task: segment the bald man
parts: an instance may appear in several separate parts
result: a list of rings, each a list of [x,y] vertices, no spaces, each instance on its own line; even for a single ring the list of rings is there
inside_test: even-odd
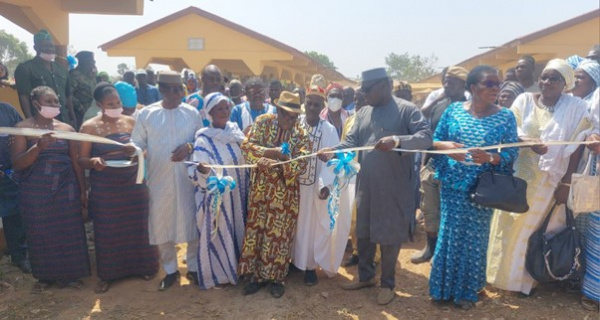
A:
[[[204,100],[203,96],[205,96],[211,93],[220,91],[220,90],[223,85],[223,76],[221,71],[214,63],[209,65],[205,66],[201,72],[201,77],[202,87],[201,91],[198,91],[187,96],[185,102],[195,107],[200,113],[202,117],[203,121],[203,126],[208,127],[210,123],[207,119],[205,113],[203,112],[204,104]]]

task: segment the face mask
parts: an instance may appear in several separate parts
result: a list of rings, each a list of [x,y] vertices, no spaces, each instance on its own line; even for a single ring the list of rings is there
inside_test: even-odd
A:
[[[47,119],[51,119],[54,118],[60,114],[60,108],[55,107],[41,106],[39,112],[41,116]]]
[[[122,114],[123,110],[123,108],[119,108],[117,109],[105,109],[104,112],[105,115],[111,118],[117,118]]]
[[[328,98],[328,109],[333,112],[337,112],[338,111],[342,108],[342,104],[343,102],[341,99],[337,98]]]
[[[54,62],[56,57],[56,54],[52,54],[46,53],[41,52],[39,55],[40,58],[46,61],[50,62]]]

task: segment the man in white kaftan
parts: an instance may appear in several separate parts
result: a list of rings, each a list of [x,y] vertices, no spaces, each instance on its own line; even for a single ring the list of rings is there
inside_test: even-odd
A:
[[[334,276],[341,263],[350,230],[350,211],[344,212],[340,210],[334,228],[330,230],[330,219],[327,206],[328,201],[326,197],[332,190],[335,176],[331,168],[327,167],[325,162],[317,157],[310,157],[306,170],[300,177],[300,203],[293,257],[293,262],[296,267],[306,271],[304,280],[306,285],[313,285],[317,283],[316,269],[320,266],[328,276]],[[313,89],[311,84],[305,102],[306,115],[301,117],[299,121],[304,125],[309,135],[312,146],[312,152],[316,152],[322,148],[335,146],[340,142],[336,129],[327,121],[319,118],[319,112],[325,108],[324,96],[320,94],[319,90]],[[348,200],[346,196],[341,199]]]
[[[150,244],[158,245],[163,267],[167,275],[160,283],[159,290],[167,290],[180,276],[178,269],[176,243],[187,243],[187,252],[188,278],[197,284],[197,234],[195,216],[194,186],[189,182],[186,166],[180,162],[187,159],[192,150],[195,132],[203,126],[197,110],[191,106],[180,102],[184,92],[178,73],[164,72],[158,75],[159,89],[164,99],[140,110],[132,135],[132,142],[146,152],[147,180],[150,195],[149,228]]]

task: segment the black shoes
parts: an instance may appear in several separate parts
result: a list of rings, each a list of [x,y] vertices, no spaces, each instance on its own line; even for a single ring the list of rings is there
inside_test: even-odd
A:
[[[343,265],[345,267],[349,267],[357,265],[359,261],[359,259],[357,255],[352,255],[352,256],[348,258],[349,259],[345,261]]]
[[[274,282],[271,284],[270,291],[271,295],[275,298],[279,298],[282,297],[285,291],[284,287],[282,283]]]
[[[186,277],[192,284],[197,285],[199,284],[198,276],[198,272],[194,272],[188,271],[186,275]]]
[[[244,295],[251,295],[256,293],[262,288],[265,286],[265,283],[254,282],[250,282],[249,284],[244,287],[243,292]]]
[[[159,286],[159,291],[164,291],[171,287],[180,277],[180,273],[181,272],[177,271],[174,273],[166,275],[160,283]]]
[[[318,282],[318,278],[315,270],[306,270],[305,273],[304,278],[304,282],[306,286],[312,286],[317,284]]]

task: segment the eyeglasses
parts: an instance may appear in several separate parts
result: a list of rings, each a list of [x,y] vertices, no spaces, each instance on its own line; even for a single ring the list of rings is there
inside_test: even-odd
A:
[[[167,91],[171,93],[176,94],[180,92],[184,92],[184,88],[183,85],[170,86],[166,86],[162,85],[160,87]]]
[[[562,77],[558,76],[540,76],[539,80],[542,82],[546,82],[547,81],[550,83],[554,84],[559,82],[560,81],[564,81],[564,79]]]
[[[500,88],[501,84],[502,83],[495,81],[491,80],[488,80],[479,82],[481,84],[485,87],[488,88],[492,88],[496,87]]]

